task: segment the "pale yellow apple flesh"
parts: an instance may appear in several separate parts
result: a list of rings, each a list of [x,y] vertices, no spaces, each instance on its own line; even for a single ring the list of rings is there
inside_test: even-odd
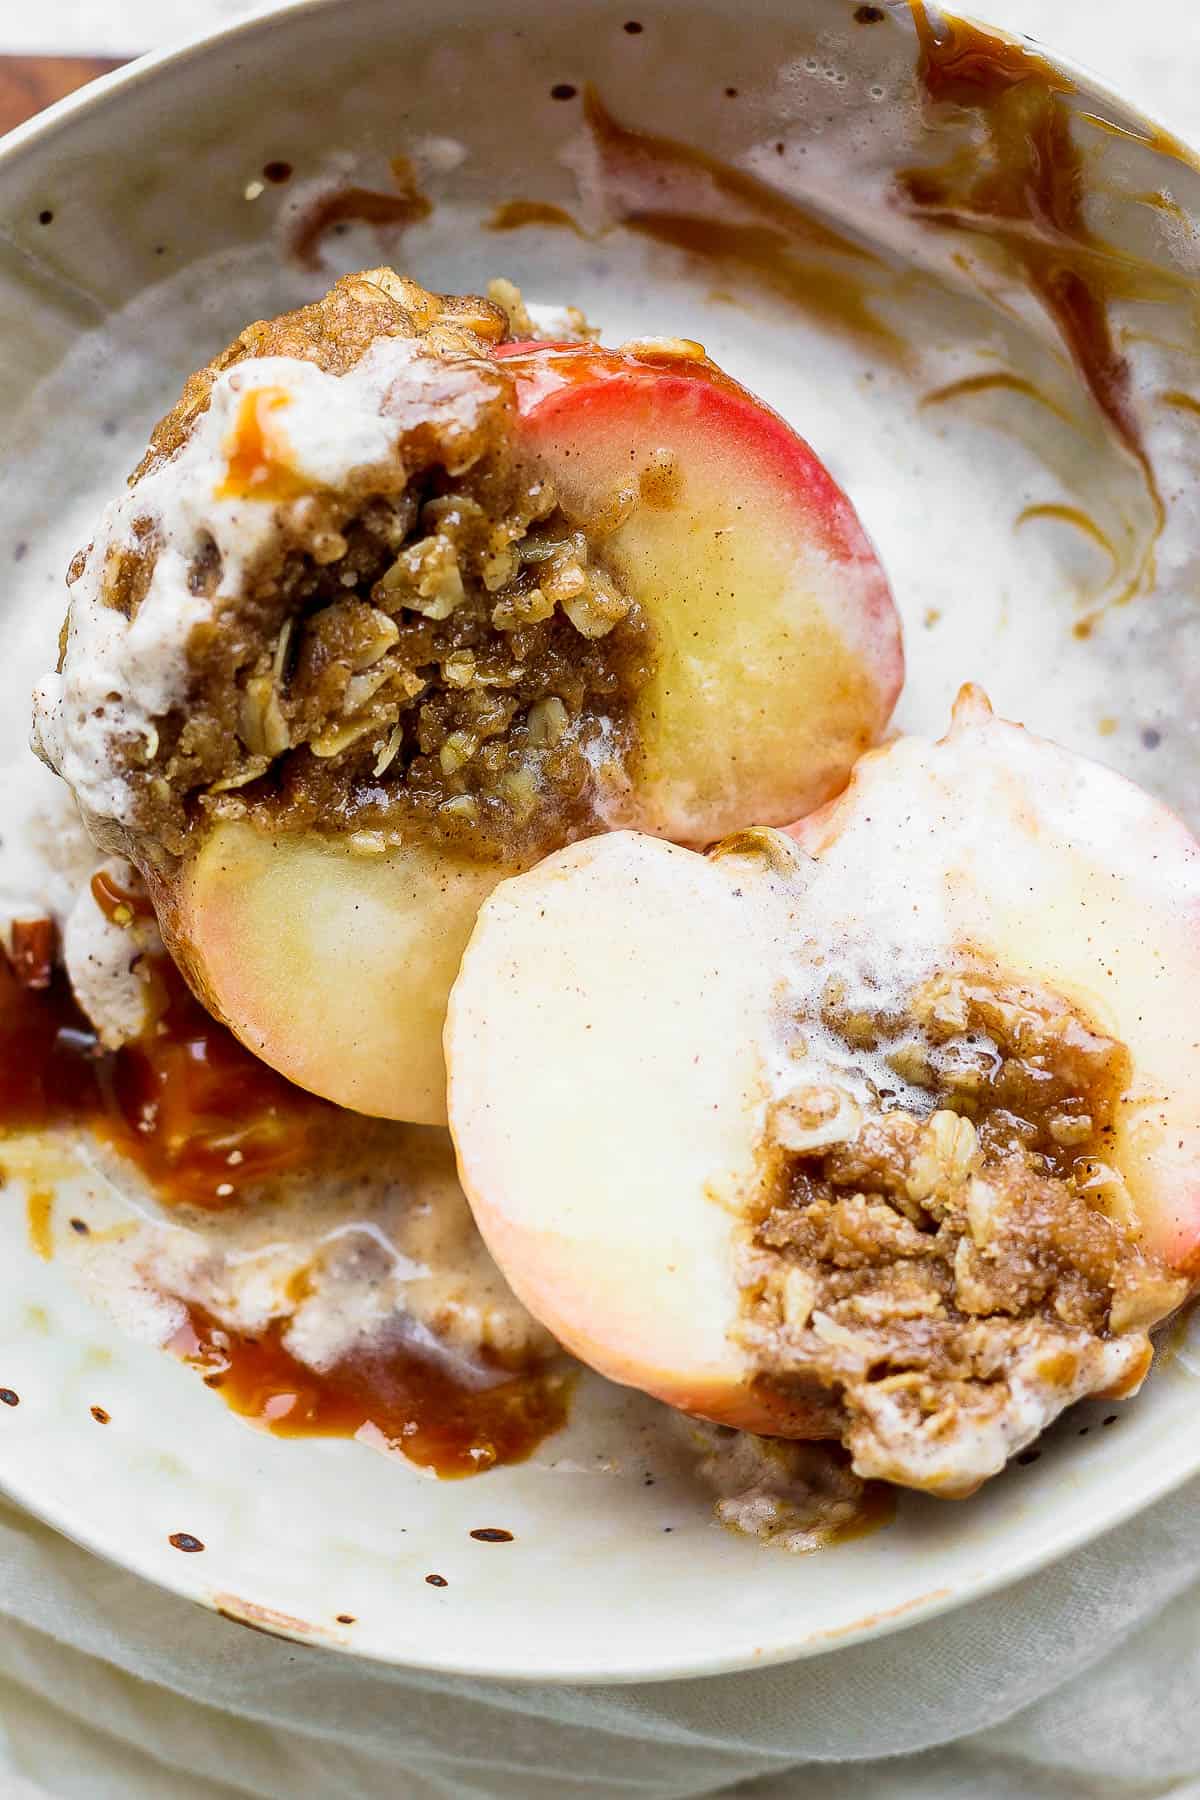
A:
[[[516,378],[524,445],[550,476],[568,517],[584,523],[616,512],[624,518],[601,539],[606,563],[646,606],[655,631],[653,674],[635,703],[634,786],[619,822],[681,842],[704,845],[749,822],[783,825],[805,814],[840,790],[856,757],[879,738],[903,681],[903,649],[888,583],[852,507],[813,451],[780,417],[709,362],[578,347],[551,354],[506,346],[499,352]]]
[[[359,855],[316,835],[278,839],[241,820],[218,824],[175,882],[152,884],[166,941],[205,1003],[253,1050],[293,1082],[357,1112],[427,1124],[445,1123],[445,1076],[441,1038],[445,1000],[480,903],[505,871],[495,865],[452,859],[439,847],[417,844],[379,856]]]
[[[772,1429],[770,1412],[750,1392],[751,1372],[729,1343],[738,1296],[727,1251],[731,1225],[760,1179],[754,1132],[746,1124],[765,1109],[767,1091],[760,1049],[771,1013],[771,971],[761,952],[758,914],[735,891],[720,864],[649,837],[619,832],[557,852],[528,875],[502,884],[481,912],[450,1006],[451,1110],[466,1188],[491,1251],[517,1290],[560,1341],[603,1373],[712,1418]]]

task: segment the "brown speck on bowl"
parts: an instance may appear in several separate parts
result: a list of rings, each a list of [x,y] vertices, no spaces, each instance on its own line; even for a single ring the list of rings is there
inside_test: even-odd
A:
[[[563,82],[555,84],[550,91],[552,98],[559,101],[566,101],[575,98],[578,90],[573,84]]]
[[[336,1614],[336,1622],[343,1625],[350,1625],[356,1623],[356,1617],[347,1613]]]
[[[870,24],[881,22],[885,16],[884,10],[880,6],[871,4],[858,5],[854,14],[855,21],[861,24]]]
[[[84,1219],[77,1217],[72,1217],[69,1222],[71,1230],[80,1235],[88,1235],[90,1228]]]
[[[0,1388],[0,1403],[10,1407],[16,1407],[19,1403],[19,1397],[17,1393],[10,1388]]]
[[[637,35],[643,32],[644,28],[642,23],[636,20],[630,20],[625,23],[623,28],[626,33],[632,35]]]
[[[92,1405],[89,1410],[92,1417],[97,1423],[106,1424],[110,1422],[111,1416],[104,1408],[97,1405]]]
[[[431,1573],[425,1577],[426,1583],[434,1587],[443,1588],[448,1586],[447,1580],[439,1574]]]
[[[48,225],[53,221],[54,215],[53,211],[49,209],[42,209],[38,215],[38,223],[44,226]]]
[[[262,175],[265,180],[276,185],[286,183],[291,177],[293,173],[293,166],[285,160],[270,160],[262,167]]]
[[[168,1540],[173,1547],[182,1552],[189,1553],[202,1552],[205,1548],[204,1543],[193,1535],[186,1532],[178,1532],[170,1535]]]
[[[514,1535],[511,1531],[501,1528],[488,1527],[472,1529],[469,1534],[471,1538],[477,1541],[489,1543],[506,1543],[514,1540]]]

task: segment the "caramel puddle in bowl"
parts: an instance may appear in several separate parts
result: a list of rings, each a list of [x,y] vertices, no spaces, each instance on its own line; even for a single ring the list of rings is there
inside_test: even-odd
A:
[[[6,1140],[30,1140],[48,1139],[49,1155],[33,1157],[28,1205],[31,1246],[44,1260],[53,1253],[53,1190],[39,1174],[55,1175],[54,1148],[84,1131],[133,1165],[162,1206],[213,1212],[261,1200],[264,1180],[305,1167],[338,1109],[292,1086],[252,1055],[196,1002],[168,958],[153,958],[150,975],[154,1020],[145,1035],[114,1052],[103,1049],[59,968],[39,987],[24,985],[0,953],[0,1163]],[[386,1327],[321,1371],[304,1364],[285,1347],[286,1321],[274,1320],[257,1335],[232,1330],[198,1306],[187,1305],[187,1318],[167,1347],[198,1370],[234,1411],[277,1436],[358,1437],[452,1479],[525,1459],[568,1418],[572,1373],[547,1362],[509,1368],[495,1358],[470,1376],[405,1336],[399,1326]],[[97,898],[110,916],[141,903],[100,878]],[[86,1237],[86,1221],[71,1221],[71,1229]]]

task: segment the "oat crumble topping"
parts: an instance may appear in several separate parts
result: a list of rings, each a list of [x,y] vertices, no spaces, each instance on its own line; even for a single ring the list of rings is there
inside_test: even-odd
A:
[[[419,379],[411,393],[402,376],[383,398],[391,433],[389,451],[329,487],[302,476],[271,449],[290,419],[288,388],[245,387],[218,498],[256,509],[274,501],[273,531],[232,578],[212,533],[200,530],[189,553],[185,588],[203,609],[184,639],[185,687],[146,725],[120,733],[121,694],[113,692],[123,829],[102,838],[160,866],[183,854],[194,831],[215,818],[245,817],[268,830],[318,829],[367,854],[422,833],[477,859],[533,859],[565,838],[595,829],[594,766],[618,767],[630,744],[630,703],[648,674],[649,634],[643,614],[604,566],[600,533],[564,516],[551,485],[522,462],[514,443],[515,393],[512,375],[488,351],[530,321],[518,289],[497,283],[499,300],[434,295],[385,269],[345,278],[316,304],[254,326],[187,384],[180,402],[156,429],[132,489],[179,457],[212,402],[215,382],[244,363],[284,357],[347,378],[387,340],[411,345]],[[135,629],[161,554],[165,522],[148,510],[123,533],[75,558],[73,582],[101,552],[100,599]]]
[[[867,1104],[835,1086],[800,1086],[777,1107],[773,1127],[778,1175],[746,1245],[741,1336],[764,1380],[811,1401],[829,1434],[844,1439],[857,1473],[952,1493],[969,1492],[1033,1437],[1067,1404],[1086,1393],[1133,1390],[1150,1365],[1149,1329],[1184,1299],[1187,1285],[1139,1246],[1133,1203],[1107,1153],[1129,1075],[1128,1052],[1053,993],[975,972],[938,975],[914,993],[906,1017],[847,1012],[834,985],[826,993],[821,1024],[858,1049],[881,1054],[898,1081]],[[928,1102],[924,1113],[911,1107],[914,1092]]]

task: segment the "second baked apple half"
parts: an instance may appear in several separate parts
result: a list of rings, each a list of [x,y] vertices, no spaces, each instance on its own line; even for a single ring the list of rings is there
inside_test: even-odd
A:
[[[850,504],[806,443],[689,344],[511,346],[504,316],[486,301],[435,297],[384,270],[344,280],[318,305],[254,328],[197,378],[155,436],[146,463],[78,565],[61,669],[39,694],[40,748],[74,786],[96,834],[132,855],[147,875],[168,943],[201,997],[260,1056],[303,1086],[365,1112],[436,1123],[445,1117],[441,1029],[447,994],[480,903],[497,882],[566,843],[620,825],[701,846],[747,820],[781,824],[830,799],[887,723],[903,676],[900,633],[885,579]]]
[[[520,1299],[565,1345],[602,1373],[721,1424],[780,1436],[841,1438],[860,1473],[950,1496],[968,1494],[1080,1396],[1132,1393],[1151,1364],[1150,1330],[1182,1303],[1200,1279],[1200,1052],[1194,1020],[1200,985],[1200,847],[1173,813],[1117,775],[994,717],[978,690],[964,689],[945,739],[900,738],[862,758],[845,792],[791,831],[742,831],[703,855],[635,832],[569,846],[501,887],[484,903],[451,997],[447,1033],[451,1125],[465,1191],[494,1258]]]

